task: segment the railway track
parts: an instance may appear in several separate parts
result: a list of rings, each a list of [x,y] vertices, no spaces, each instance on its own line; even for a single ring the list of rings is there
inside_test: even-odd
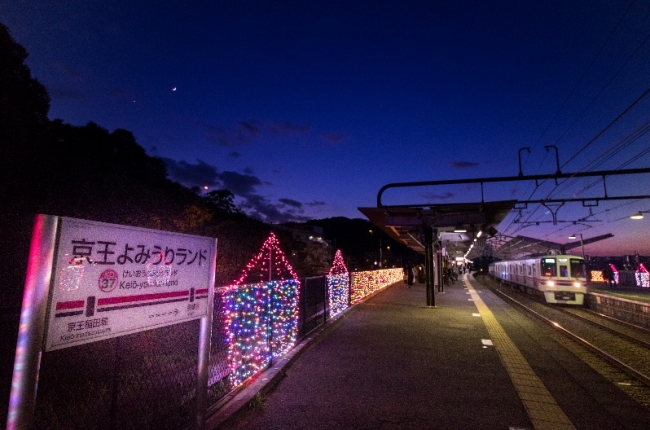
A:
[[[650,331],[624,322],[579,308],[573,308],[553,306],[534,300],[531,296],[493,281],[489,281],[488,286],[501,297],[525,312],[556,329],[555,332],[570,340],[580,348],[617,370],[603,370],[603,365],[599,364],[595,370],[626,391],[633,398],[650,409]],[[592,359],[590,366],[595,367]],[[572,348],[572,353],[577,351]]]

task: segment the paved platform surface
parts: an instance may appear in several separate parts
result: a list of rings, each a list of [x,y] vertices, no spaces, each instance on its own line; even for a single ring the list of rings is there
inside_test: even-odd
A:
[[[435,294],[436,307],[426,307],[426,293],[423,283],[409,288],[396,284],[374,295],[304,342],[211,415],[208,428],[231,429],[608,429],[646,429],[650,422],[650,413],[556,342],[532,320],[518,313],[471,276],[466,275],[440,293]]]

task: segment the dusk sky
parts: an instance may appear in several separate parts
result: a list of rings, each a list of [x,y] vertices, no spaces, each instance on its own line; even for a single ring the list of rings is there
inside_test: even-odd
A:
[[[365,218],[356,208],[375,206],[378,189],[387,183],[509,176],[518,175],[518,149],[531,147],[521,155],[524,175],[553,173],[556,169],[555,153],[544,146],[557,146],[562,173],[650,167],[650,95],[640,98],[650,87],[650,2],[645,0],[457,1],[187,1],[0,0],[0,21],[7,25],[14,39],[28,50],[27,65],[51,95],[50,118],[80,126],[92,121],[111,131],[120,128],[130,130],[149,155],[166,159],[170,178],[186,185],[230,189],[245,212],[272,223],[338,216]],[[628,217],[639,210],[650,210],[650,200],[608,201],[588,209],[577,203],[559,208],[558,220],[582,222],[552,224],[549,210],[538,206],[512,212],[498,229],[507,236],[523,235],[559,242],[569,242],[568,235],[582,232],[584,239],[611,232],[616,237],[584,248],[590,255],[650,254],[650,213],[637,222]],[[602,194],[602,183],[584,179],[556,183],[509,183],[486,188],[485,200],[597,197]],[[480,202],[477,186],[393,190],[383,195],[384,204]],[[608,195],[650,194],[649,175],[608,180]],[[619,120],[607,126],[632,105]]]

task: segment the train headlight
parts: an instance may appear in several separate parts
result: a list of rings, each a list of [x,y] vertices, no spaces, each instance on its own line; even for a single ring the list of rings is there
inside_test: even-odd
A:
[[[555,281],[551,280],[549,280],[548,282],[547,280],[547,285],[553,287],[551,286],[555,286]]]
[[[574,282],[573,286],[574,284],[574,286],[579,288],[580,287],[582,286],[580,282]]]

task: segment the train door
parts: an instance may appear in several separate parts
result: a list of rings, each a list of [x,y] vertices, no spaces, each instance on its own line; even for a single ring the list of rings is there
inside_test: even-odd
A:
[[[516,281],[517,283],[521,283],[521,272],[522,274],[521,265],[520,263],[517,263],[516,266]]]
[[[559,277],[564,278],[568,278],[569,276],[569,260],[566,258],[559,258],[558,261],[558,267],[559,271],[558,273]]]

